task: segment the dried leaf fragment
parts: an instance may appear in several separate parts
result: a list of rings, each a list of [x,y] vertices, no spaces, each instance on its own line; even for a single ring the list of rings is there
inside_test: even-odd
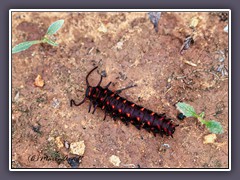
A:
[[[160,19],[161,15],[161,12],[149,12],[148,15],[151,22],[153,23],[155,31],[158,32],[158,23]]]
[[[42,75],[38,75],[36,79],[35,80],[34,85],[37,87],[43,87],[44,85],[44,81],[41,76]]]
[[[187,36],[186,37],[182,46],[180,50],[180,54],[182,55],[184,50],[188,50],[190,48],[190,44],[191,46],[194,42],[193,37],[189,35]]]

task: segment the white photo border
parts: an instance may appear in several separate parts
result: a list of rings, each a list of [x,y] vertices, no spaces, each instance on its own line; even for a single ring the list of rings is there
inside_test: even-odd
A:
[[[231,10],[229,9],[10,9],[9,12],[9,171],[231,171]],[[170,12],[221,12],[223,11],[228,12],[229,16],[228,27],[228,36],[229,58],[228,57],[229,64],[229,68],[228,91],[228,105],[229,103],[228,113],[229,117],[228,122],[228,168],[171,168],[167,169],[163,168],[139,168],[141,169],[133,168],[79,168],[75,169],[71,168],[19,168],[12,168],[12,109],[12,52],[11,54],[12,48],[12,12],[151,12],[149,11]]]

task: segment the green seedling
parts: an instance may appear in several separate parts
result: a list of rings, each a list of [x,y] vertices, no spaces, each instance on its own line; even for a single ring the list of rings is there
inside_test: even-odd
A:
[[[177,109],[187,117],[194,117],[196,118],[209,129],[210,132],[215,134],[219,134],[223,133],[223,129],[222,125],[214,120],[204,120],[205,113],[203,112],[199,114],[196,113],[194,109],[191,105],[184,103],[180,102],[176,104]]]
[[[64,20],[59,20],[55,22],[50,25],[46,33],[42,39],[40,40],[29,41],[23,42],[19,44],[12,48],[12,54],[20,52],[25,50],[29,48],[33,45],[43,43],[47,43],[53,46],[58,46],[58,44],[52,40],[53,38],[53,34],[55,34],[62,26],[64,22]]]

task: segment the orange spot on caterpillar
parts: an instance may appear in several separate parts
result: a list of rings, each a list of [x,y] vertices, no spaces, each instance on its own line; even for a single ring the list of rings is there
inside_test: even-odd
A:
[[[124,100],[123,102],[125,105],[126,101],[126,100]]]
[[[105,102],[108,104],[106,105],[109,105],[109,101]]]
[[[132,104],[131,107],[134,107],[135,105],[136,104]]]
[[[145,108],[142,108],[139,110],[144,111]]]
[[[114,97],[114,93],[110,95],[112,96],[110,97]]]
[[[123,111],[120,109],[117,111],[120,113]]]
[[[151,115],[152,116],[156,113],[152,112]]]
[[[151,124],[150,121],[147,121],[147,123],[150,127]]]
[[[102,106],[102,109],[106,108],[104,107],[106,106]]]
[[[116,108],[114,107],[116,106],[112,105],[112,109]]]
[[[130,117],[130,113],[126,113],[127,117]]]
[[[139,121],[140,121],[140,117],[135,118]]]
[[[107,90],[105,90],[104,93],[105,95],[107,92]]]
[[[91,94],[92,88],[90,88],[88,94],[89,97]]]
[[[117,100],[121,99],[120,98],[119,95],[116,99]]]

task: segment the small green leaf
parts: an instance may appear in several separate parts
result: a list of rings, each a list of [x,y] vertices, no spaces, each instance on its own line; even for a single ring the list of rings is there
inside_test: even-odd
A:
[[[204,118],[205,114],[203,111],[202,113],[198,115],[202,118]]]
[[[54,34],[60,29],[64,22],[64,20],[59,20],[55,22],[50,25],[48,29],[46,34],[49,35],[53,35]]]
[[[193,107],[190,105],[185,103],[179,102],[176,104],[178,110],[183,113],[186,117],[198,117],[198,116],[195,111]]]
[[[37,41],[29,41],[23,42],[19,44],[12,48],[12,54],[20,52],[25,50],[31,47],[32,45],[40,43],[42,41],[35,40]]]
[[[205,121],[205,123],[204,123],[211,133],[218,134],[224,133],[223,132],[223,128],[221,124],[220,123],[213,120],[209,120],[211,121]]]
[[[47,38],[44,38],[43,42],[45,42],[53,46],[57,46],[59,45],[55,42]]]

